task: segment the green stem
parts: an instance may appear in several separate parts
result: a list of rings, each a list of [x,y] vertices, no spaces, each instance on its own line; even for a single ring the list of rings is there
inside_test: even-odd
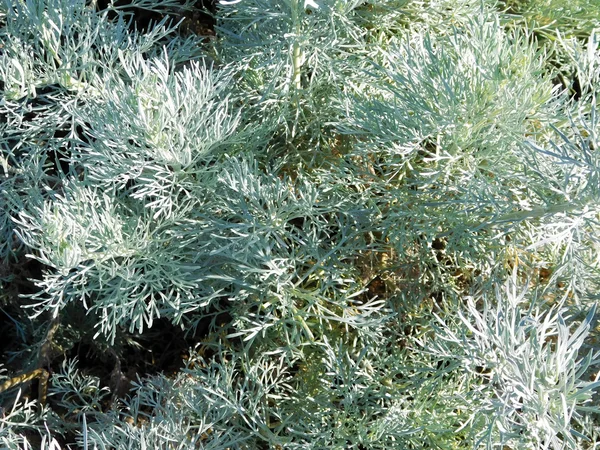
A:
[[[292,65],[293,69],[292,78],[292,84],[294,87],[296,92],[301,89],[301,78],[302,56],[302,52],[299,40],[301,30],[300,21],[298,14],[298,1],[296,0],[291,1],[292,13],[292,19],[294,27],[294,41],[292,49]]]
[[[502,222],[515,222],[533,219],[538,219],[544,216],[549,215],[572,212],[578,209],[581,205],[574,203],[564,203],[556,205],[552,205],[545,207],[537,207],[530,210],[525,210],[507,214],[500,217],[494,221],[495,223]]]
[[[301,51],[300,44],[296,41],[293,46],[293,77],[292,81],[294,86],[297,91],[301,89],[301,70],[302,60],[301,62],[302,55]]]

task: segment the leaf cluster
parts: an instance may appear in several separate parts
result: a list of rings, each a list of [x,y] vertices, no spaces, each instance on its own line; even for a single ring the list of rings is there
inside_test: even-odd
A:
[[[597,325],[599,182],[597,95],[600,63],[594,9],[572,9],[574,19],[539,24],[540,2],[357,0],[245,0],[221,3],[215,14],[215,37],[184,36],[171,16],[193,8],[190,2],[137,0],[98,6],[95,1],[7,0],[0,2],[0,235],[0,325],[8,338],[0,373],[0,441],[5,448],[210,448],[369,449],[408,448],[585,448],[598,439],[598,330]],[[47,402],[30,398],[32,374],[49,372]],[[149,11],[164,18],[138,28],[139,11]]]

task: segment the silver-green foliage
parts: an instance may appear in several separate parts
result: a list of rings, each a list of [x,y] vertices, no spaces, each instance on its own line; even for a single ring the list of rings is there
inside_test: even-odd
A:
[[[421,343],[426,351],[455,368],[454,372],[462,376],[462,383],[453,397],[456,407],[465,411],[463,426],[471,428],[477,443],[492,448],[500,444],[517,446],[521,448],[577,448],[577,440],[591,431],[582,427],[581,418],[593,405],[593,392],[600,385],[599,376],[590,375],[590,369],[598,364],[599,352],[591,350],[584,355],[579,354],[594,322],[595,306],[576,329],[571,331],[560,308],[554,307],[541,311],[535,300],[528,298],[529,292],[516,285],[516,276],[502,289],[497,289],[495,298],[468,298],[463,312],[459,311],[457,318],[443,319],[439,317],[434,327],[436,340]]]
[[[160,318],[192,334],[212,317],[209,331],[178,373],[141,376],[125,400],[110,394],[97,376],[78,370],[76,360],[67,358],[50,379],[49,406],[36,411],[32,402],[6,396],[0,416],[0,441],[6,448],[27,448],[31,432],[42,435],[44,449],[60,447],[53,437],[76,435],[77,445],[86,448],[315,448],[580,448],[587,439],[597,439],[598,337],[594,317],[598,274],[598,204],[600,189],[596,100],[599,61],[596,33],[580,41],[565,29],[559,68],[549,66],[553,50],[503,15],[495,1],[244,0],[223,3],[217,13],[217,38],[210,44],[180,37],[166,19],[143,32],[131,30],[132,9],[112,4],[100,13],[93,2],[56,0],[6,0],[0,4],[2,97],[0,223],[0,281],[10,281],[13,261],[35,260],[43,267],[32,292],[18,300],[31,320],[43,327],[50,316],[61,320],[64,354],[88,336],[118,359],[119,345],[148,333]],[[574,98],[552,79],[568,69],[577,72],[582,96]],[[177,2],[137,0],[132,6],[161,12]],[[95,326],[91,333],[68,319],[78,307]],[[18,349],[32,365],[43,340]],[[110,376],[124,377],[117,363]],[[216,325],[217,314],[225,315],[227,323]]]

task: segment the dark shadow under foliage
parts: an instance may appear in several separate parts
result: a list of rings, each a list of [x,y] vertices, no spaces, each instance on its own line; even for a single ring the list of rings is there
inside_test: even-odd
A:
[[[192,9],[188,11],[180,10],[174,10],[169,14],[161,14],[153,11],[149,11],[138,8],[131,8],[132,16],[131,27],[140,31],[146,31],[151,29],[152,25],[164,19],[166,15],[176,21],[184,20],[181,27],[184,32],[194,32],[200,35],[209,34],[213,34],[214,20],[213,16],[216,9],[216,0],[196,0],[193,4]],[[98,11],[103,11],[107,9],[112,2],[109,0],[98,0],[96,6]],[[125,7],[133,2],[130,0],[117,0],[113,5],[117,7]],[[111,12],[108,19],[114,19],[117,13]],[[185,3],[185,0],[180,0],[181,5]]]

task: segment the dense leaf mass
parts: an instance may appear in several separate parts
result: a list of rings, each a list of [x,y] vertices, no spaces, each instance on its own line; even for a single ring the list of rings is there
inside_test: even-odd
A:
[[[215,3],[187,0],[0,0],[0,447],[11,449],[353,449],[592,449],[599,443],[600,333],[596,313],[600,275],[600,165],[596,97],[600,90],[600,10],[594,0],[244,0]]]

